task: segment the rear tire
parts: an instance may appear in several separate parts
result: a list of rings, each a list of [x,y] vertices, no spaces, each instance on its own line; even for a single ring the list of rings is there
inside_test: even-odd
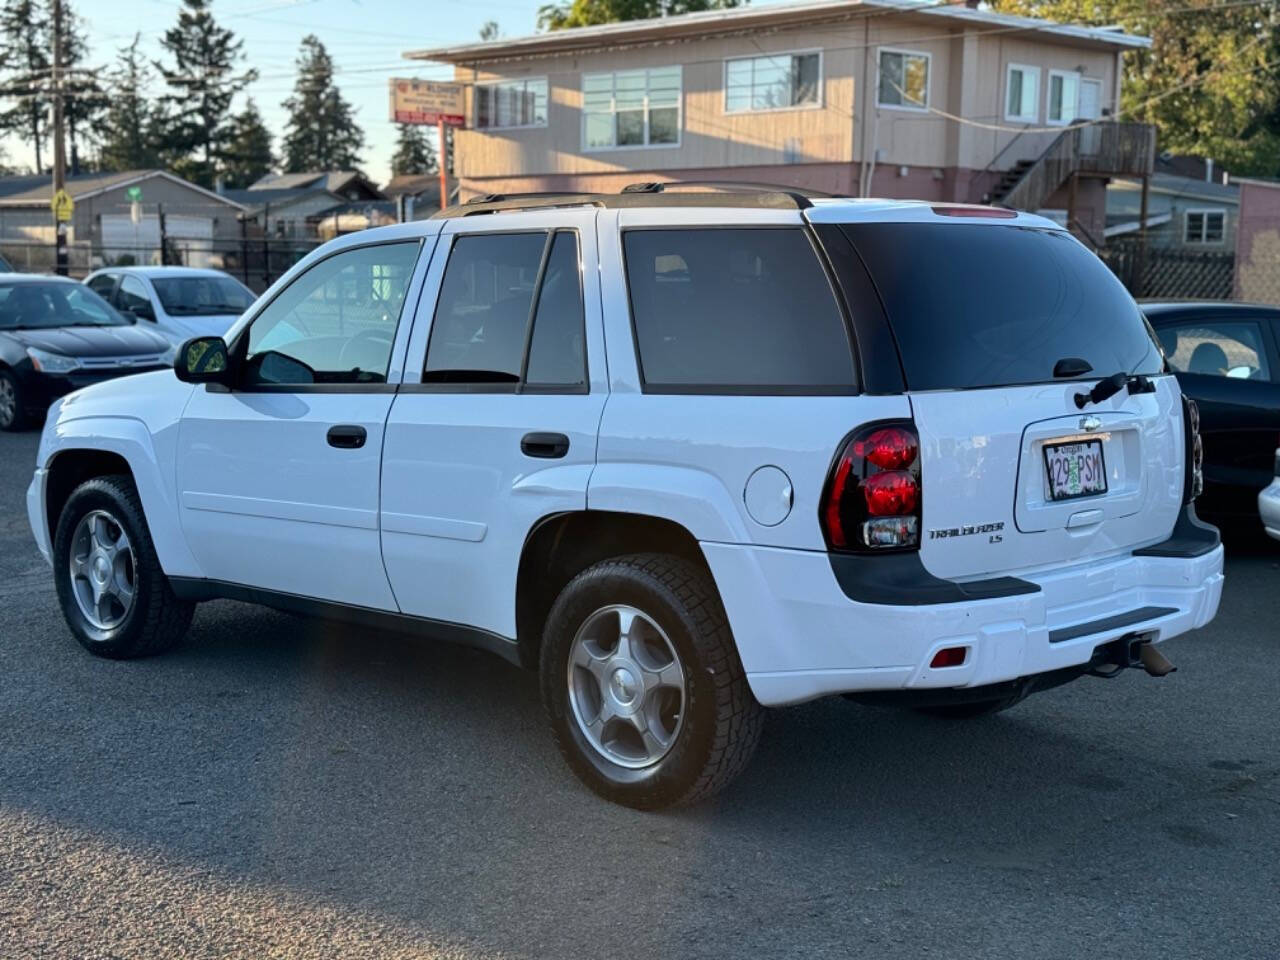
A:
[[[73,491],[62,511],[54,538],[53,555],[56,588],[65,619],[77,641],[94,655],[114,659],[126,659],[155,654],[171,648],[185,636],[194,612],[194,603],[179,599],[173,592],[157,558],[135,486],[128,476],[106,476],[88,480]]]
[[[723,788],[744,769],[758,743],[765,713],[751,693],[715,586],[705,571],[686,560],[670,555],[640,554],[600,562],[579,574],[562,590],[547,619],[541,653],[541,684],[544,706],[561,752],[577,776],[591,789],[608,800],[639,809],[656,809],[703,800]]]
[[[0,431],[19,431],[27,425],[27,418],[22,393],[15,377],[8,371],[0,370]]]

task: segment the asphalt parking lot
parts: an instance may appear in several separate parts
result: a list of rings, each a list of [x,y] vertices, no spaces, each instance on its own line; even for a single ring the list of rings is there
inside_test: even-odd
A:
[[[1180,672],[1158,681],[1136,671],[1116,680],[1083,679],[990,719],[958,724],[833,700],[775,712],[748,773],[713,803],[675,813],[641,814],[597,800],[567,772],[543,723],[534,678],[482,653],[331,626],[227,601],[201,607],[186,645],[159,659],[120,663],[95,660],[74,643],[62,622],[49,575],[30,538],[22,505],[38,435],[0,435],[0,957],[584,957],[766,957],[1275,958],[1280,953],[1280,552],[1258,543],[1230,555],[1222,611],[1210,628],[1166,645]]]

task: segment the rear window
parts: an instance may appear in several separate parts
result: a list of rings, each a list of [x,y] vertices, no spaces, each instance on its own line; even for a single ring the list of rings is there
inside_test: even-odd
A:
[[[648,392],[670,392],[730,390],[737,392],[850,392],[854,386],[852,354],[845,323],[831,286],[806,232],[798,228],[713,228],[707,229],[629,230],[624,235],[627,275],[642,378]]]
[[[1163,361],[1135,302],[1109,269],[1082,245],[1063,232],[1024,227],[969,224],[847,224],[843,228],[860,253],[881,296],[900,351],[909,390],[965,389],[1052,381],[1055,364],[1064,358],[1079,358],[1091,365],[1093,379],[1119,372],[1158,374]]]

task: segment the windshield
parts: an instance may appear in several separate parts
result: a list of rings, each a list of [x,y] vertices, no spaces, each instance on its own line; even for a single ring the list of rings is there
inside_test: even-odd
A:
[[[0,329],[53,328],[72,326],[122,326],[130,323],[96,293],[86,286],[77,283],[52,281],[0,284]]]
[[[961,389],[1050,382],[1059,361],[1070,360],[1071,379],[1096,379],[1120,372],[1153,374],[1162,371],[1163,359],[1137,306],[1115,275],[1092,253],[1064,231],[988,224],[880,223],[843,226],[862,257],[883,302],[901,354],[910,390]]]
[[[152,283],[166,312],[172,315],[193,315],[240,314],[252,304],[255,298],[251,291],[230,276],[221,275],[152,278]]]

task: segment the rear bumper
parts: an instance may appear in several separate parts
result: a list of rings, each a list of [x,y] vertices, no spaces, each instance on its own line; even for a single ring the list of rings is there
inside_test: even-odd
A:
[[[1258,506],[1264,528],[1271,537],[1280,539],[1280,475],[1273,482],[1258,495]]]
[[[765,705],[785,705],[836,693],[980,687],[1089,664],[1097,647],[1132,633],[1150,634],[1156,643],[1207,624],[1217,611],[1222,589],[1223,549],[1217,545],[1194,556],[1128,555],[1024,577],[1035,589],[997,597],[915,605],[865,603],[850,599],[838,583],[825,553],[707,542],[702,547],[722,596],[748,680],[757,699]],[[959,646],[968,649],[963,665],[933,669],[929,663],[940,649]]]

